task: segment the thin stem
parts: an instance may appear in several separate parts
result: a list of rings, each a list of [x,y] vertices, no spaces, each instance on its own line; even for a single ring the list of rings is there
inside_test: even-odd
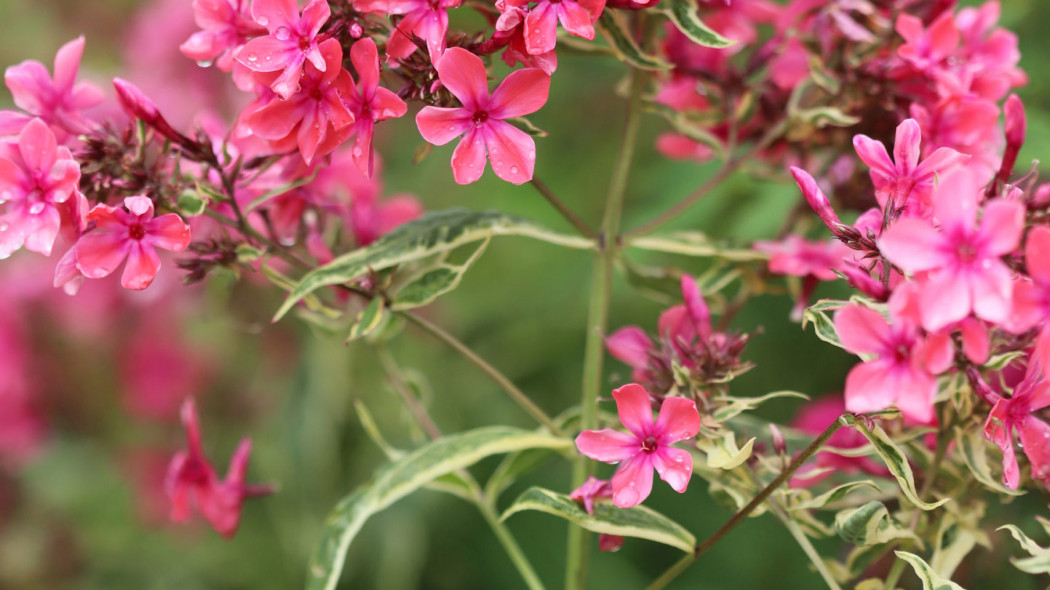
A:
[[[675,219],[705,197],[716,188],[742,165],[781,136],[788,125],[782,120],[779,124],[775,125],[749,149],[727,160],[717,172],[692,193],[666,211],[655,218],[623,234],[624,239],[645,235]]]
[[[601,389],[604,354],[604,336],[607,331],[607,323],[611,292],[611,281],[619,246],[614,238],[619,231],[623,201],[625,196],[628,177],[637,142],[641,115],[641,96],[647,77],[645,72],[634,69],[630,71],[630,92],[622,143],[614,166],[603,219],[602,234],[598,241],[599,255],[592,281],[584,357],[583,378],[581,392],[581,429],[593,429],[597,427],[597,399]],[[568,535],[565,586],[567,590],[578,590],[586,587],[589,552],[589,533],[580,527],[570,526]],[[591,472],[594,466],[581,455],[573,459],[573,485],[581,485]]]
[[[300,258],[280,244],[264,236],[249,225],[244,225],[221,214],[211,209],[205,209],[204,213],[213,219],[222,224],[237,230],[256,244],[260,244],[266,246],[273,254],[298,267],[305,269],[311,269],[312,265]]]
[[[557,211],[585,237],[592,239],[597,239],[597,233],[562,201],[553,192],[545,183],[534,177],[530,183]]]
[[[770,500],[770,504],[774,515],[782,522],[785,527],[802,549],[823,579],[830,590],[842,590],[838,584],[822,559],[808,538],[795,521],[788,515],[784,511],[777,501]]]
[[[558,436],[565,435],[552,419],[504,375],[459,340],[438,326],[411,312],[403,312],[402,316],[421,329],[449,346],[477,367],[498,385],[519,405],[551,433]]]
[[[521,575],[530,590],[545,590],[543,585],[531,564],[510,532],[499,520],[491,502],[473,476],[465,469],[461,469],[456,472],[470,487],[472,501],[481,513]],[[431,439],[437,439],[442,436],[440,431],[429,415],[412,393],[400,375],[400,370],[393,357],[386,348],[380,347],[377,351],[386,374],[391,383],[413,415],[418,424],[423,428]]]
[[[809,445],[799,453],[782,473],[763,489],[745,506],[739,510],[721,527],[710,536],[695,547],[694,552],[683,557],[649,585],[645,590],[658,590],[664,587],[693,563],[695,559],[712,547],[759,506],[778,488],[783,484],[844,425],[845,413],[829,426]]]

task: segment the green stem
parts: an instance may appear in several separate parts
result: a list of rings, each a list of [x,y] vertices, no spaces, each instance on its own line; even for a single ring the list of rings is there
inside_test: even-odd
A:
[[[830,590],[841,590],[841,589],[824,562],[808,538],[798,525],[790,516],[786,514],[777,501],[770,500],[773,514],[780,520],[805,553],[825,582]]]
[[[402,312],[402,316],[432,336],[445,343],[467,360],[476,366],[499,386],[519,405],[551,433],[558,436],[565,435],[550,416],[549,416],[503,374],[458,339],[438,326],[412,312]]]
[[[646,588],[646,590],[658,590],[663,588],[692,564],[695,559],[712,547],[741,522],[783,484],[845,424],[844,418],[848,415],[843,415],[830,425],[809,445],[798,455],[794,459],[782,473],[756,495],[748,504],[739,510],[721,527],[710,536],[696,546],[693,553],[687,555],[674,564]]]
[[[677,218],[719,186],[722,182],[742,165],[753,158],[755,154],[764,149],[783,134],[787,126],[786,120],[768,129],[766,134],[753,145],[750,149],[727,160],[717,172],[692,193],[666,211],[655,218],[623,234],[624,239],[646,235]]]
[[[544,586],[525,555],[511,533],[499,519],[490,503],[487,499],[479,495],[475,503],[520,574],[530,590],[544,590]]]
[[[545,183],[534,177],[530,183],[558,212],[584,236],[591,239],[597,239],[597,233],[562,201],[553,192]]]
[[[601,235],[598,240],[599,256],[592,280],[584,357],[583,378],[581,392],[581,429],[595,429],[597,425],[597,399],[601,390],[604,353],[604,336],[607,331],[607,323],[611,292],[611,282],[619,246],[615,239],[619,231],[623,204],[629,173],[637,142],[641,115],[641,95],[648,77],[643,71],[632,69],[630,75],[630,92],[622,143],[614,166],[604,214]],[[589,551],[589,533],[580,527],[569,526],[565,586],[567,590],[579,590],[586,587]],[[581,455],[575,458],[573,468],[573,484],[578,487],[592,472],[592,463]]]

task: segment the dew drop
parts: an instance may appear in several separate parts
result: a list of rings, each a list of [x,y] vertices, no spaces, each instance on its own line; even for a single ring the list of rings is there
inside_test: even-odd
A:
[[[1,223],[0,224],[0,232],[4,232],[8,230],[10,227],[9,223],[3,222]]]
[[[279,26],[274,33],[274,36],[279,40],[284,41],[288,40],[291,36],[291,32],[289,28],[284,26]]]
[[[256,22],[261,26],[266,27],[268,24],[268,18],[264,16],[261,16],[256,19]]]
[[[36,215],[42,212],[44,208],[44,203],[37,202],[32,204],[29,209],[29,212],[34,215]]]
[[[256,53],[252,52],[247,55],[247,61],[251,63],[255,63],[258,59],[258,57]]]
[[[516,166],[512,166],[510,169],[511,174],[515,174],[515,175],[519,173],[519,168]]]
[[[209,60],[202,60],[197,62],[197,65],[202,68],[207,68],[212,66],[213,62]]]
[[[681,463],[683,460],[684,459],[680,456],[677,456],[675,459],[676,462]]]

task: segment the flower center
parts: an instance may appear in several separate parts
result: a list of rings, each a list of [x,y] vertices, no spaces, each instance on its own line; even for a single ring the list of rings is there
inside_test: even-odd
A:
[[[958,259],[962,262],[967,263],[973,262],[977,256],[977,251],[973,244],[965,242],[958,246],[956,251]]]
[[[656,451],[658,447],[657,441],[654,436],[649,436],[642,441],[641,446],[641,450],[646,453],[652,453]]]
[[[485,111],[477,111],[473,116],[472,120],[475,126],[480,126],[484,124],[489,118],[489,114]]]
[[[299,46],[300,50],[305,52],[310,48],[311,44],[311,39],[305,36],[301,36],[299,40]]]
[[[141,240],[146,236],[146,231],[143,225],[139,223],[136,223],[129,226],[129,237],[134,240]]]

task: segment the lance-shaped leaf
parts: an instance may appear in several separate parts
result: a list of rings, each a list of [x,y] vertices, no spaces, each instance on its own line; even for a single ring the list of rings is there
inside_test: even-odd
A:
[[[898,482],[905,496],[913,504],[923,510],[932,510],[948,502],[951,498],[944,498],[933,503],[927,503],[920,498],[915,486],[913,473],[906,457],[899,447],[893,442],[879,425],[872,423],[870,430],[863,420],[859,421],[849,420],[855,428],[865,436],[888,469]]]
[[[390,310],[397,311],[407,310],[427,305],[442,295],[455,289],[466,272],[476,261],[485,250],[491,239],[486,238],[471,254],[467,260],[458,265],[443,263],[426,270],[399,289],[393,296]]]
[[[889,513],[885,506],[881,502],[873,500],[859,507],[842,511],[837,514],[835,520],[835,529],[837,534],[845,540],[856,545],[867,545],[882,544],[894,539],[907,538],[920,541],[914,532],[901,526]]]
[[[725,48],[736,44],[737,42],[723,37],[704,24],[698,15],[698,4],[696,0],[672,0],[665,2],[663,7],[657,10],[666,14],[674,25],[688,38],[699,45],[712,48]]]
[[[752,437],[742,447],[738,448],[735,439],[734,433],[730,432],[719,439],[701,441],[698,447],[707,454],[706,465],[711,468],[727,470],[733,469],[744,463],[751,455],[753,446],[756,438]]]
[[[701,232],[689,231],[681,231],[659,236],[647,236],[630,239],[625,246],[647,250],[698,257],[707,257],[720,258],[737,262],[760,261],[768,260],[769,254],[746,248],[736,248],[720,245],[714,242],[707,236]]]
[[[955,583],[945,579],[935,573],[931,567],[922,559],[914,554],[903,551],[894,551],[896,556],[911,565],[917,575],[922,582],[924,590],[965,590],[964,588]]]
[[[644,101],[643,108],[647,111],[661,116],[668,121],[675,130],[691,139],[712,149],[718,159],[724,159],[726,146],[723,140],[708,130],[718,122],[714,121],[706,123],[668,106],[663,104],[651,101]]]
[[[988,450],[989,444],[983,436],[983,429],[975,424],[967,428],[960,426],[955,427],[954,438],[957,448],[969,470],[981,484],[1001,494],[1016,496],[1025,495],[1025,491],[1021,489],[1013,490],[1002,485],[1000,478],[993,475],[991,465],[988,459]]]
[[[980,527],[980,521],[984,514],[984,504],[977,504],[977,508],[958,514],[948,511],[940,519],[929,564],[934,572],[949,579],[966,556],[979,544],[990,549],[991,544],[987,534]]]
[[[1032,556],[1025,558],[1010,558],[1011,563],[1020,570],[1030,574],[1050,574],[1050,548],[1044,548],[1029,537],[1015,525],[1009,524],[1000,527],[996,530],[1007,530],[1020,544],[1022,548]],[[1050,535],[1050,521],[1037,516],[1037,520]]]
[[[357,340],[371,333],[382,324],[385,317],[385,305],[382,297],[375,297],[371,301],[358,315],[349,332],[346,343]]]
[[[818,338],[835,346],[840,348],[844,348],[831,318],[823,311],[816,311],[811,308],[804,310],[801,326],[803,330],[811,323]]]
[[[712,414],[715,419],[719,422],[724,422],[737,416],[746,411],[752,411],[767,401],[779,398],[795,398],[809,400],[809,396],[799,392],[786,390],[774,392],[761,396],[748,398],[738,397],[730,397],[720,398],[729,401],[726,404],[716,409]]]
[[[695,537],[677,523],[650,509],[640,505],[625,510],[606,502],[594,503],[594,514],[588,514],[581,505],[564,495],[539,487],[532,487],[522,493],[502,515],[501,521],[520,511],[533,510],[543,512],[565,519],[592,532],[647,539],[675,547],[691,554],[695,547]]]
[[[604,11],[594,25],[596,30],[600,33],[614,51],[619,59],[637,68],[648,70],[663,70],[672,69],[672,65],[659,57],[645,53],[634,40],[631,34],[625,17],[621,11]]]
[[[856,489],[867,488],[879,491],[879,486],[870,480],[863,480],[861,481],[849,482],[838,486],[816,497],[804,500],[788,508],[793,511],[819,509],[824,508],[828,505],[842,500],[845,496]]]
[[[487,456],[535,448],[565,449],[572,446],[570,439],[504,426],[492,426],[440,438],[406,455],[379,472],[372,483],[363,485],[339,502],[327,519],[321,534],[321,539],[308,567],[306,590],[332,590],[337,584],[349,546],[368,518],[402,498],[441,477],[471,465]]]
[[[463,245],[499,235],[514,235],[530,237],[562,246],[579,249],[593,249],[595,245],[593,241],[552,231],[530,220],[496,211],[471,211],[459,209],[430,212],[418,219],[405,223],[370,245],[345,254],[303,276],[275,315],[274,321],[280,319],[298,302],[320,288],[348,282],[371,271],[378,271],[452,250]]]

